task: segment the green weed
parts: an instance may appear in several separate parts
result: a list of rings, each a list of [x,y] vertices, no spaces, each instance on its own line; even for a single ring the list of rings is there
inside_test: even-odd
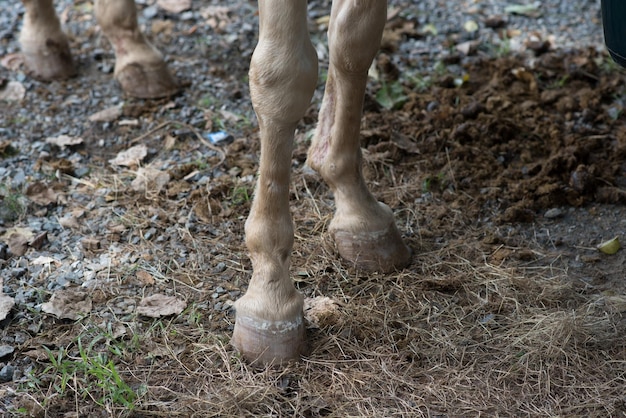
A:
[[[11,189],[8,185],[0,184],[0,220],[7,222],[15,221],[25,214],[26,208],[24,203],[25,199],[22,194]]]
[[[103,342],[104,336],[99,334],[89,345],[85,346],[81,337],[76,340],[77,353],[65,347],[60,347],[54,351],[45,347],[50,363],[41,374],[52,380],[52,387],[59,396],[78,396],[84,399],[90,398],[100,406],[105,407],[112,405],[122,406],[129,410],[133,409],[137,395],[133,390],[122,378],[117,370],[112,357],[120,357],[123,353],[122,347],[114,344],[107,344],[108,351],[99,351],[94,348],[96,344]],[[44,382],[32,373],[26,385],[31,389],[43,387]]]
[[[377,103],[387,110],[391,110],[400,108],[409,99],[404,93],[404,89],[401,83],[397,81],[387,83],[383,81],[381,89],[376,93],[376,99]]]
[[[251,196],[247,186],[236,186],[233,190],[231,197],[231,202],[235,205],[240,205],[248,202],[251,200]]]

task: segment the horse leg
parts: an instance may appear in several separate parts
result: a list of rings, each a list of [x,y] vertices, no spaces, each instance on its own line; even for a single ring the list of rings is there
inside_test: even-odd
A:
[[[247,292],[235,303],[236,319],[232,342],[246,359],[254,363],[269,364],[299,359],[304,343],[303,298],[296,290],[289,274],[290,258],[293,242],[293,225],[289,209],[290,172],[295,128],[309,106],[317,81],[317,56],[308,35],[306,0],[259,0],[260,31],[258,44],[253,54],[249,75],[252,102],[259,122],[261,146],[259,174],[251,210],[245,226],[246,242],[251,257],[253,272]]]
[[[139,98],[151,98],[164,97],[175,93],[179,90],[177,83],[169,71],[161,53],[152,45],[148,42],[138,27],[136,6],[133,0],[96,0],[95,9],[96,18],[103,32],[113,46],[116,60],[114,73],[123,90],[130,95]]]
[[[67,39],[61,28],[60,22],[55,12],[52,0],[22,0],[25,7],[25,15],[19,39],[24,60],[28,74],[34,78],[44,80],[66,79],[76,74],[75,68]]]
[[[389,207],[377,201],[368,190],[361,169],[361,154],[359,136],[362,108],[369,67],[379,48],[382,33],[386,20],[387,0],[334,0],[328,32],[330,61],[324,99],[321,106],[318,125],[307,159],[308,165],[318,171],[334,193],[336,212],[329,228],[341,256],[363,270],[391,271],[404,267],[410,259],[410,251],[401,238]]]

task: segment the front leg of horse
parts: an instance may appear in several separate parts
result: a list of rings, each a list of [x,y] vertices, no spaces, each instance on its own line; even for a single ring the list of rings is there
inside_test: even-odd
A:
[[[295,288],[289,272],[293,238],[293,225],[289,209],[290,172],[295,128],[309,105],[317,80],[317,56],[308,36],[305,0],[260,0],[259,5],[260,31],[258,44],[253,55],[250,70],[250,86],[252,102],[259,122],[261,146],[259,174],[252,206],[246,225],[246,243],[251,257],[253,272],[247,292],[235,303],[236,319],[232,343],[248,361],[258,364],[276,364],[299,359],[305,345],[303,311],[303,298]]]

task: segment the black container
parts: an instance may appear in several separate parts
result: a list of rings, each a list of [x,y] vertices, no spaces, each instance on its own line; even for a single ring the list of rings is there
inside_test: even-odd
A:
[[[616,63],[626,68],[626,0],[602,0],[601,4],[605,41],[610,54]]]

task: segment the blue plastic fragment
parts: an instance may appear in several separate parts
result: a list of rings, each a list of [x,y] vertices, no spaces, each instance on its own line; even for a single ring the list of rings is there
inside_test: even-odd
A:
[[[214,145],[225,145],[230,143],[234,140],[233,136],[224,131],[218,131],[214,132],[204,133],[204,137],[208,140]]]

